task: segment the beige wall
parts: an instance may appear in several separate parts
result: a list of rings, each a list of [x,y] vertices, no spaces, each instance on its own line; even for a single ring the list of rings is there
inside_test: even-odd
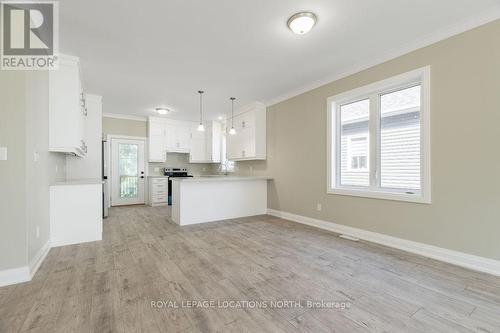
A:
[[[27,264],[27,241],[26,237],[27,227],[26,222],[26,208],[25,193],[26,189],[25,168],[25,125],[25,99],[24,93],[25,77],[23,73],[18,71],[0,71],[0,147],[8,147],[8,161],[0,161],[0,271],[23,266]]]
[[[254,168],[253,174],[267,174],[275,178],[270,187],[268,203],[270,208],[368,230],[393,236],[500,260],[500,42],[500,20],[489,24],[316,89],[270,107],[268,111],[268,161],[238,163],[241,173],[249,173],[249,166]],[[352,197],[326,194],[326,127],[327,97],[421,67],[431,64],[431,139],[432,161],[432,205]],[[323,211],[316,211],[316,203],[322,203]]]
[[[49,185],[57,181],[65,180],[66,154],[48,152],[49,128],[48,73],[43,71],[28,71],[26,75],[25,99],[26,103],[26,165],[25,169],[26,189],[26,211],[28,258],[28,264],[48,241],[50,237],[49,202]],[[39,155],[39,161],[34,161],[33,156],[36,151]],[[39,231],[38,238],[36,233],[37,227]]]
[[[49,184],[56,180],[61,180],[65,178],[65,155],[48,153],[48,73],[40,71],[0,71],[0,146],[8,146],[8,161],[0,161],[0,271],[8,269],[26,266],[49,239]],[[34,161],[34,152],[39,152],[39,161]],[[35,235],[38,227],[40,236]]]
[[[133,120],[103,117],[102,125],[103,137],[105,140],[107,135],[121,135],[130,136],[147,137],[147,122],[143,121],[139,121]]]

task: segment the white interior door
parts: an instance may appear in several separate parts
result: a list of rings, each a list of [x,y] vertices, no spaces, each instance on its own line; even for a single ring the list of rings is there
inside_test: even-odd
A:
[[[145,186],[145,141],[134,139],[121,139],[113,138],[111,141],[111,173],[112,183],[111,206],[139,204],[145,204],[145,196],[144,192]]]

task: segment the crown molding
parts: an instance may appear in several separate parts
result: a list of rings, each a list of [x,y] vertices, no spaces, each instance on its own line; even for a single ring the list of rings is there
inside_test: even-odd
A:
[[[101,116],[108,118],[123,119],[128,120],[141,121],[145,122],[147,121],[147,117],[137,116],[129,115],[114,113],[103,113],[103,115]]]
[[[491,22],[500,19],[500,5],[496,5],[476,16],[467,19],[457,24],[455,24],[419,39],[400,48],[394,49],[373,60],[366,62],[361,62],[347,69],[329,75],[323,78],[302,86],[287,93],[280,95],[265,102],[268,107],[284,101],[325,85],[347,77],[396,58],[454,36],[473,29]]]

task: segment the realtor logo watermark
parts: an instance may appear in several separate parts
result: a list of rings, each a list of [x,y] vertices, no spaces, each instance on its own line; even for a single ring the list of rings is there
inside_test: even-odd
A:
[[[1,52],[0,56],[1,60],[0,68],[3,70],[50,70],[58,68],[58,12],[58,1],[1,1]]]

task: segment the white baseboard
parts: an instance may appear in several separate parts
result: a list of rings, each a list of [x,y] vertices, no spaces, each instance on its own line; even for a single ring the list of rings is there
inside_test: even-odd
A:
[[[6,270],[0,271],[0,287],[20,283],[27,282],[31,280],[40,266],[47,255],[51,247],[50,245],[50,241],[47,241],[31,260],[28,266],[25,266]]]
[[[23,266],[25,267],[21,267],[0,271],[0,287],[19,283],[26,282],[31,280],[31,278],[28,266]]]
[[[500,276],[500,261],[434,246],[422,243],[407,240],[382,234],[351,227],[321,220],[271,209],[268,209],[268,214],[277,217],[322,229],[354,237],[371,242],[412,253],[481,272],[488,273],[493,275]]]
[[[30,277],[33,278],[40,266],[49,252],[51,247],[50,244],[50,240],[48,240],[30,261],[29,266]]]

